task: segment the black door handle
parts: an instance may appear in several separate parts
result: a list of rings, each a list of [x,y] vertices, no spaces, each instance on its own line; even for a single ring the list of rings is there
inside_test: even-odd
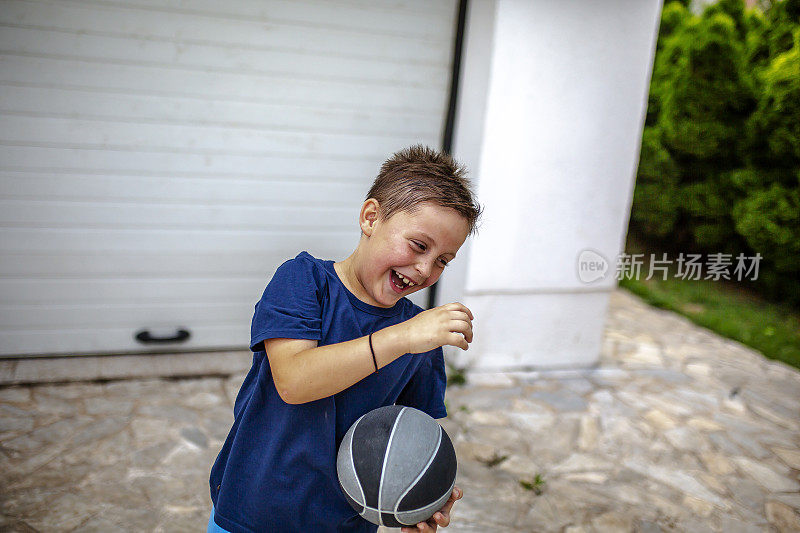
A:
[[[154,337],[149,330],[140,330],[135,336],[136,340],[142,343],[170,343],[183,342],[189,339],[191,335],[189,331],[185,329],[178,329],[174,335],[163,337]]]

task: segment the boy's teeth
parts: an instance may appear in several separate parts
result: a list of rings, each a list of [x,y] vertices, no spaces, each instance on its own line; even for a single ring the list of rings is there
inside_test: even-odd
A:
[[[395,271],[395,272],[398,276],[404,283],[410,287],[414,286],[416,284],[415,283],[406,278],[401,274],[399,272]]]

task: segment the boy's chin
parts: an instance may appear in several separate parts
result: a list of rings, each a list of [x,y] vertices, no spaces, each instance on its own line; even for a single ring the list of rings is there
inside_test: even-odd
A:
[[[377,300],[382,306],[391,307],[395,305],[399,300],[411,293],[411,291],[400,294],[393,291],[388,294],[389,295],[384,295],[381,300]]]

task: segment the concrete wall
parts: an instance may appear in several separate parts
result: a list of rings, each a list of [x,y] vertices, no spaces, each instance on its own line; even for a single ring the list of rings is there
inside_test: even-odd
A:
[[[454,154],[471,168],[486,214],[479,235],[467,244],[441,285],[439,303],[461,300],[475,313],[475,339],[469,351],[451,350],[457,363],[475,368],[510,368],[584,366],[597,362],[609,291],[614,290],[613,261],[624,245],[661,6],[660,0],[610,0],[606,2],[530,0],[473,0],[468,18]],[[586,285],[577,276],[577,258],[584,249],[593,249],[611,261],[611,272],[605,278]]]

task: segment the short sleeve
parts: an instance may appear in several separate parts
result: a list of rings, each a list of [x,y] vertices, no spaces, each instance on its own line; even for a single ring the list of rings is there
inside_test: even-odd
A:
[[[273,338],[285,338],[319,340],[321,336],[322,295],[324,288],[322,278],[315,273],[316,266],[312,260],[300,256],[285,262],[277,269],[256,306],[251,326],[251,334],[250,349],[255,352],[262,351],[262,341]]]
[[[442,349],[438,348],[430,352],[416,356],[425,358],[397,399],[396,404],[416,408],[436,419],[447,417],[444,401],[446,386],[446,376]]]

